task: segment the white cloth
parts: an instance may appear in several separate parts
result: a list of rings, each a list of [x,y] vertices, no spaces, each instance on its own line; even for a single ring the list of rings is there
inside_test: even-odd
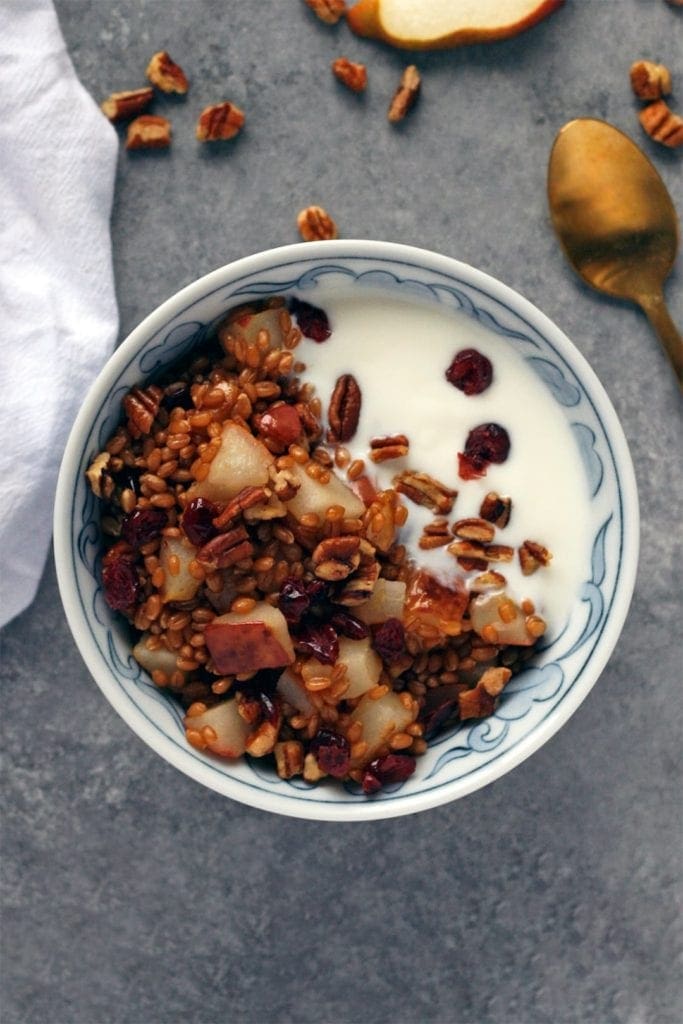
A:
[[[114,345],[118,327],[109,228],[117,153],[116,133],[79,82],[66,49],[51,0],[0,0],[0,281],[0,581],[0,627],[33,601],[49,546],[54,493],[59,464],[68,433],[86,391]]]

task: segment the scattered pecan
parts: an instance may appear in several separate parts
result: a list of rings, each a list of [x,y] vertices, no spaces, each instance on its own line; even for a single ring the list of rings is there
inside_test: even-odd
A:
[[[273,751],[275,747],[278,735],[279,725],[269,721],[263,721],[253,733],[248,736],[245,744],[247,753],[255,757],[261,757]]]
[[[536,542],[529,540],[525,540],[518,550],[518,555],[521,568],[523,575],[528,576],[536,572],[538,568],[548,565],[552,559],[551,553],[542,545]]]
[[[169,120],[160,116],[143,114],[130,123],[127,130],[126,143],[127,150],[168,148],[171,141],[171,126]]]
[[[255,725],[260,719],[262,715],[262,710],[260,702],[257,698],[246,693],[238,693],[236,697],[238,713],[243,720],[251,725]]]
[[[388,112],[388,120],[392,123],[400,122],[408,113],[416,102],[421,86],[421,77],[416,65],[409,65],[404,71],[399,85],[392,99]]]
[[[298,491],[301,485],[300,481],[290,470],[284,469],[275,472],[272,483],[274,494],[281,502],[286,502],[292,499]]]
[[[127,426],[132,437],[137,438],[150,432],[155,419],[158,413],[163,395],[163,390],[154,384],[144,390],[134,387],[123,399],[123,408],[128,420]]]
[[[639,114],[639,120],[644,130],[653,140],[670,148],[676,148],[683,145],[683,118],[672,111],[664,100],[660,99],[646,106]]]
[[[267,503],[270,493],[266,488],[257,486],[246,486],[234,498],[230,500],[223,510],[213,521],[213,525],[218,529],[222,529],[238,517],[247,509],[255,505]]]
[[[450,539],[447,520],[444,518],[437,518],[432,522],[427,524],[424,528],[423,533],[418,543],[420,548],[424,550],[432,549],[443,546],[449,543]]]
[[[489,590],[502,588],[506,583],[506,577],[499,573],[493,570],[488,570],[475,577],[470,583],[470,590],[473,592],[483,592]]]
[[[340,57],[332,62],[332,72],[339,81],[352,91],[358,93],[362,92],[366,89],[367,83],[367,72],[365,64],[353,62],[344,57]]]
[[[496,544],[489,544],[485,546],[485,556],[487,561],[500,562],[508,562],[512,561],[514,554],[514,550],[511,546]]]
[[[232,138],[240,132],[245,122],[245,115],[235,104],[226,101],[221,103],[208,106],[201,112],[196,129],[196,138],[202,142],[209,142],[227,140]]]
[[[249,523],[267,521],[279,518],[284,518],[287,514],[287,509],[280,499],[275,494],[269,494],[267,502],[254,505],[246,509],[243,514],[245,520]]]
[[[328,581],[340,581],[348,578],[360,565],[360,537],[356,535],[342,535],[328,538],[319,543],[313,552],[312,557],[314,574],[319,578]]]
[[[338,238],[337,225],[323,207],[312,205],[298,212],[297,219],[298,229],[304,241],[329,240]]]
[[[181,67],[173,61],[166,51],[161,51],[154,54],[150,61],[145,74],[154,86],[166,93],[172,93],[183,94],[187,93],[189,85],[187,77]]]
[[[503,667],[492,667],[485,671],[474,688],[460,692],[458,696],[459,712],[461,720],[486,717],[490,716],[496,709],[498,703],[497,699],[511,677],[511,670]]]
[[[223,569],[251,556],[254,550],[253,545],[249,540],[247,532],[243,525],[209,540],[197,553],[197,561],[215,569]]]
[[[397,529],[396,517],[398,510],[402,507],[396,490],[389,489],[378,493],[366,511],[364,519],[366,539],[379,550],[385,553],[390,549],[395,540]]]
[[[449,545],[448,551],[458,558],[469,559],[486,562],[486,548],[481,542],[459,539]]]
[[[409,440],[404,434],[399,434],[384,437],[374,438],[370,441],[370,458],[373,462],[378,463],[406,456],[409,450]]]
[[[429,508],[437,514],[448,514],[451,510],[458,492],[447,487],[442,483],[427,474],[406,470],[394,478],[394,486],[399,493],[403,494],[415,503]]]
[[[494,492],[489,492],[483,500],[480,509],[480,517],[501,529],[505,527],[508,523],[510,518],[512,503],[510,497],[502,497]]]
[[[476,541],[484,543],[490,543],[493,539],[495,531],[493,525],[481,518],[469,518],[456,521],[451,528],[454,535],[463,539]]]
[[[337,379],[331,398],[328,413],[328,417],[330,428],[328,439],[334,443],[346,443],[353,437],[358,426],[362,399],[361,390],[354,376],[350,374],[344,374]]]
[[[153,89],[149,87],[144,87],[139,89],[113,93],[101,103],[101,108],[106,117],[113,122],[119,122],[136,116],[145,110],[153,98]]]
[[[306,5],[324,22],[331,25],[336,24],[346,13],[346,7],[345,0],[305,0]]]
[[[304,762],[303,743],[293,740],[275,743],[274,752],[277,773],[280,778],[287,779],[297,775],[302,775],[304,768]]]
[[[641,60],[633,63],[630,69],[630,80],[633,91],[637,97],[647,100],[659,99],[671,92],[671,75],[666,65],[654,63],[646,60]]]
[[[371,596],[380,573],[379,563],[374,559],[366,563],[362,562],[357,571],[347,581],[340,593],[336,598],[336,603],[349,607],[354,607],[361,604]]]
[[[486,570],[488,563],[483,559],[472,557],[457,557],[458,565],[466,572],[482,572]]]
[[[86,476],[92,490],[96,497],[101,498],[109,498],[113,494],[114,488],[114,482],[112,478],[106,471],[111,459],[110,453],[105,452],[98,454],[86,471]]]

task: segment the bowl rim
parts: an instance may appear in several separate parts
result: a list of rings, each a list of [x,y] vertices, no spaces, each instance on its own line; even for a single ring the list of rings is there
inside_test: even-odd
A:
[[[551,319],[517,291],[491,275],[453,257],[402,243],[357,239],[288,244],[243,257],[210,272],[180,289],[148,314],[116,348],[92,384],[71,429],[61,463],[54,505],[54,552],[59,590],[68,623],[86,667],[111,705],[140,739],[176,768],[206,787],[254,808],[308,820],[355,821],[377,820],[425,810],[459,799],[497,780],[531,756],[569,720],[598,680],[619,639],[630,605],[637,572],[639,548],[639,506],[635,473],[623,429],[605,389],[584,356]],[[620,574],[603,631],[578,684],[571,687],[551,713],[507,751],[465,778],[452,780],[431,791],[408,794],[399,801],[369,801],[362,803],[303,801],[277,791],[249,790],[226,776],[210,771],[202,761],[178,750],[168,738],[151,727],[140,710],[112,685],[102,665],[100,653],[85,626],[87,618],[77,598],[71,534],[70,499],[79,461],[82,436],[91,425],[116,378],[145,341],[185,309],[213,291],[242,276],[261,273],[285,258],[293,262],[366,257],[416,265],[426,270],[460,276],[472,286],[505,303],[551,341],[576,374],[598,410],[618,468],[623,514],[623,538]]]

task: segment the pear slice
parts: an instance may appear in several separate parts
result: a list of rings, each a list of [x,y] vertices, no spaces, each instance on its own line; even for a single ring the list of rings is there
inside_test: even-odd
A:
[[[422,0],[359,0],[347,13],[347,22],[357,34],[380,39],[396,47],[407,49],[434,49],[497,40],[513,36],[531,27],[561,6],[564,0],[431,0],[427,3]]]

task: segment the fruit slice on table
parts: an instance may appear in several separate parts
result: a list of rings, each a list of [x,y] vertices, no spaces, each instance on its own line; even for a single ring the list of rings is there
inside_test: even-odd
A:
[[[347,13],[348,23],[357,34],[377,38],[397,47],[409,49],[445,48],[458,45],[491,41],[513,36],[531,27],[561,6],[564,0],[431,0],[427,3],[422,0],[360,0]]]

